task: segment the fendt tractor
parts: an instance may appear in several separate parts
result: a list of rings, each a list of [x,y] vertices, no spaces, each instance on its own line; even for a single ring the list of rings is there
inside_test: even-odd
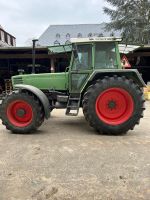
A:
[[[144,105],[143,90],[145,84],[141,76],[137,70],[131,69],[123,69],[121,64],[118,44],[122,39],[111,37],[99,37],[97,38],[80,38],[71,40],[72,54],[70,62],[70,66],[66,66],[65,72],[59,73],[50,73],[21,75],[13,76],[12,79],[13,91],[5,96],[2,101],[0,109],[0,115],[3,125],[13,133],[29,133],[34,132],[37,128],[41,126],[45,119],[50,118],[50,112],[55,108],[60,109],[65,108],[65,114],[69,116],[77,116],[79,112],[79,108],[82,108],[85,118],[89,125],[102,134],[114,134],[114,135],[126,133],[128,130],[133,129],[143,116]]]

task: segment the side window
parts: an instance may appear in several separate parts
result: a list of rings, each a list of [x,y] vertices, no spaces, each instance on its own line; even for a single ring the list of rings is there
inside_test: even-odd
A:
[[[116,68],[117,66],[116,53],[115,44],[110,42],[108,43],[101,43],[103,42],[96,44],[95,59],[95,68],[99,69],[100,68]]]
[[[77,47],[77,51],[78,57],[74,59],[73,68],[74,70],[78,69],[79,71],[80,69],[83,70],[90,69],[92,65],[92,45],[88,45],[89,44],[85,45],[78,45]]]

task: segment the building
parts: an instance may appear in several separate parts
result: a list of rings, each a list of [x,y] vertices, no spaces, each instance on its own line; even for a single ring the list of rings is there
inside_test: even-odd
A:
[[[4,30],[0,24],[0,47],[3,47],[16,46],[16,38]]]
[[[138,46],[140,47],[136,49],[133,51],[128,53],[127,56],[128,59],[133,69],[138,69],[138,70],[142,76],[146,84],[149,83],[150,83],[150,45],[146,45],[142,46]]]
[[[0,50],[0,96],[3,91],[8,91],[7,83],[10,83],[11,76],[20,74],[31,74],[32,72],[33,67],[32,54],[32,47],[1,47]],[[66,46],[66,47],[62,46],[56,47],[58,46],[54,46],[52,47],[37,47],[35,48],[36,52],[35,57],[35,73],[49,73],[53,71],[52,67],[55,68],[55,72],[64,72],[66,67],[68,67],[70,62],[71,54],[71,50],[70,46]]]
[[[120,36],[120,33],[118,32],[112,33],[114,32],[105,32],[104,27],[105,27],[105,23],[100,23],[102,24],[83,24],[65,25],[50,25],[47,29],[39,38],[39,42],[38,42],[40,46],[49,46],[58,45],[62,45],[70,43],[70,38],[77,38],[95,37],[99,37],[106,36],[104,37],[111,36],[116,36],[116,37]]]

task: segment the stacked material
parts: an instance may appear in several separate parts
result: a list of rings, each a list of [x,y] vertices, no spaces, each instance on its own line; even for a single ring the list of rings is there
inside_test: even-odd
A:
[[[148,83],[146,88],[144,88],[144,95],[146,100],[150,100],[150,83]]]

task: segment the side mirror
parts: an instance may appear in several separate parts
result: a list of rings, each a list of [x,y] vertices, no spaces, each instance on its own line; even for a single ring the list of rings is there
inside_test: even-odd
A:
[[[66,67],[65,72],[68,72],[69,71],[69,67]]]

